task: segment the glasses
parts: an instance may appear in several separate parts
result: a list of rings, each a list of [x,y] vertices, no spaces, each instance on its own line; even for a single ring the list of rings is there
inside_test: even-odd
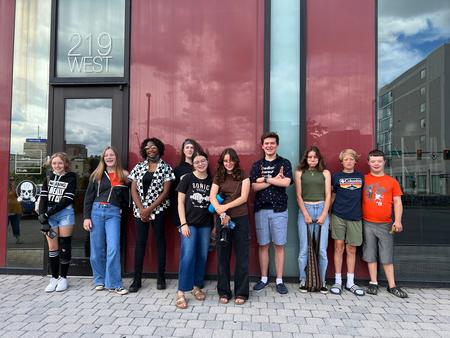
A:
[[[202,164],[207,163],[207,159],[203,159],[199,160],[193,162],[194,165],[198,165]]]
[[[159,148],[155,145],[146,145],[144,149],[148,150],[149,149],[156,150]]]

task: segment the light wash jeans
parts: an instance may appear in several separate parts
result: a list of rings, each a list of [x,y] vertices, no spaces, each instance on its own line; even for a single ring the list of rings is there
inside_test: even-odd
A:
[[[180,233],[181,246],[180,251],[180,257],[178,282],[178,290],[185,292],[193,290],[194,285],[203,289],[206,264],[210,239],[211,228],[209,226],[201,227],[189,226],[190,233],[190,237],[185,237]]]
[[[327,267],[328,263],[327,252],[328,241],[329,223],[329,218],[327,214],[324,224],[320,225],[316,223],[309,224],[310,230],[314,235],[317,241],[319,231],[321,231],[320,237],[319,252],[318,259],[321,283],[325,281]],[[298,220],[298,230],[300,247],[299,258],[298,256],[300,275],[300,280],[306,280],[306,274],[305,269],[307,265],[308,249],[308,235],[304,217],[301,211],[299,211]],[[304,204],[308,212],[313,221],[318,219],[324,207],[324,202],[316,204]]]
[[[90,259],[93,275],[95,285],[103,285],[109,289],[119,288],[122,287],[120,253],[120,225],[121,219],[120,208],[111,204],[103,204],[96,202],[93,205],[91,216],[92,226],[90,233],[90,242],[91,250]]]

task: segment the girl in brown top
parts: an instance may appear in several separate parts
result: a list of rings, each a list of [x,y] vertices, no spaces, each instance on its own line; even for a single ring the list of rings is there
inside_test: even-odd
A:
[[[222,153],[219,158],[216,176],[214,178],[210,194],[210,200],[217,214],[217,220],[216,225],[218,237],[217,253],[218,255],[218,280],[217,289],[220,297],[219,302],[226,305],[232,297],[232,293],[230,287],[230,263],[232,246],[234,246],[235,254],[239,259],[236,259],[234,278],[234,284],[235,304],[240,305],[244,304],[248,297],[249,293],[248,260],[249,224],[247,205],[247,201],[250,188],[250,181],[247,174],[240,167],[240,160],[235,150],[231,148],[227,148]],[[217,193],[225,200],[221,205],[217,199]]]

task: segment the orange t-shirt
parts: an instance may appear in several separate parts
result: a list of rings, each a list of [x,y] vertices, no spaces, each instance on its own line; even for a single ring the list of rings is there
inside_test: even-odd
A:
[[[398,181],[388,175],[380,176],[374,176],[370,173],[364,176],[364,188],[362,208],[363,219],[370,222],[379,223],[392,223],[393,201],[394,197],[403,195]]]
[[[112,187],[119,185],[123,184],[120,181],[119,177],[116,177],[115,172],[109,172],[108,174]]]

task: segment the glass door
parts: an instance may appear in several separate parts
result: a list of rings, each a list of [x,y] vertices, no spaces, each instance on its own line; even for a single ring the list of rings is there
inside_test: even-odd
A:
[[[127,124],[124,120],[123,108],[123,90],[119,87],[63,87],[54,89],[54,102],[52,118],[52,123],[50,142],[52,152],[63,151],[67,153],[71,161],[71,169],[77,176],[77,187],[74,205],[76,220],[72,240],[73,244],[71,274],[91,274],[89,259],[90,250],[89,239],[89,233],[83,229],[83,206],[84,196],[89,180],[90,175],[97,166],[102,152],[105,147],[111,145],[117,148],[123,161],[126,149],[123,142],[127,140]]]

